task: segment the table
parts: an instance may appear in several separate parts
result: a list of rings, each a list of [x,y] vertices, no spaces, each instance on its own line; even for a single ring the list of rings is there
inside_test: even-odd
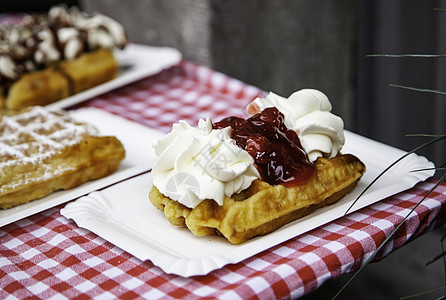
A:
[[[326,281],[358,269],[435,183],[435,179],[429,179],[404,192],[398,194],[269,249],[237,264],[228,265],[207,275],[187,278],[166,274],[149,261],[141,261],[101,238],[60,215],[63,204],[0,228],[0,298],[65,298],[84,299],[93,297],[101,299],[116,298],[194,298],[203,297],[227,299],[270,298],[296,298],[314,291]],[[166,132],[170,131],[172,124],[181,118],[195,125],[198,119],[208,116],[215,120],[231,115],[240,115],[243,109],[261,90],[208,68],[186,61],[162,72],[96,98],[81,105],[99,108],[126,118]],[[446,219],[446,184],[440,184],[406,220],[389,242],[379,252],[373,261],[379,261],[393,251],[419,236],[445,223]]]

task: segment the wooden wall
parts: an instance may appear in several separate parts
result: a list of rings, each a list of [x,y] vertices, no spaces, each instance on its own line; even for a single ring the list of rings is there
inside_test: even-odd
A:
[[[357,4],[354,0],[321,1],[303,0],[171,0],[167,1],[159,0],[99,0],[93,1],[81,0],[82,8],[88,11],[98,10],[115,18],[124,24],[132,42],[161,46],[171,46],[179,49],[188,60],[205,65],[268,91],[273,91],[286,97],[296,90],[309,87],[319,89],[326,93],[333,103],[334,112],[343,117],[347,128],[354,129],[355,95],[356,78]]]

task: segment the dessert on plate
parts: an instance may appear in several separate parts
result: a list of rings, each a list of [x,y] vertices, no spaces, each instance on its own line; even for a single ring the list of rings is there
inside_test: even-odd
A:
[[[68,8],[63,5],[53,6],[45,15],[26,15],[20,23],[0,26],[0,106],[5,110],[19,110],[25,107],[36,105],[46,105],[108,81],[118,76],[119,67],[113,53],[114,49],[123,49],[127,43],[126,32],[120,23],[100,13],[88,14],[75,7]]]
[[[312,89],[305,89],[294,93],[287,99],[271,93],[264,98],[257,98],[247,108],[250,118],[230,117],[213,124],[210,119],[200,120],[196,129],[183,121],[173,125],[172,131],[158,141],[154,148],[159,158],[152,171],[153,186],[149,194],[150,200],[155,207],[163,211],[170,223],[177,226],[186,226],[195,236],[220,235],[236,245],[256,236],[267,234],[294,220],[302,217],[321,207],[334,203],[353,190],[366,170],[364,165],[355,155],[339,153],[345,141],[342,119],[331,113],[331,104],[324,93]]]
[[[36,106],[27,108],[17,113],[0,116],[0,208],[4,209],[28,202],[45,196],[57,190],[73,188],[87,181],[103,177],[112,173],[118,168],[125,155],[124,147],[116,137],[108,136],[99,136],[95,128],[85,123],[76,122],[63,110],[51,110]]]

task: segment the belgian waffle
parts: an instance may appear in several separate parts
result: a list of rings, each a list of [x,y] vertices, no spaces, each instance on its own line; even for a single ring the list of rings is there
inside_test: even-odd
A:
[[[257,179],[248,189],[230,197],[225,196],[223,205],[219,206],[215,201],[208,199],[202,202],[193,209],[187,207],[161,194],[154,185],[151,190],[149,197],[153,205],[163,212],[172,225],[187,227],[195,236],[216,235],[224,236],[230,242],[236,244],[242,243],[255,236],[267,234],[292,221],[300,218],[319,208],[336,202],[355,187],[365,171],[365,166],[356,156],[345,154],[329,159],[320,157],[316,162],[316,175],[309,181],[301,185],[286,187],[282,185],[272,185]]]
[[[87,181],[105,176],[115,171],[118,167],[125,154],[124,148],[116,137],[100,137],[94,128],[86,124],[76,122],[64,111],[47,110],[41,107],[31,107],[18,114],[0,117],[0,208],[6,208],[21,204],[47,195],[57,190],[73,188]]]

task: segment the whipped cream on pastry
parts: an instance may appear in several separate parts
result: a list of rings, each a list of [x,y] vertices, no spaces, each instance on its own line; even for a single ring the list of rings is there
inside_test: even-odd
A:
[[[65,28],[71,28],[77,30],[85,39],[85,41],[89,50],[93,50],[97,48],[123,48],[127,43],[127,39],[124,27],[120,23],[109,17],[97,12],[90,14],[81,11],[75,7],[68,9],[62,5],[52,7],[48,13],[48,17],[50,24],[54,24],[58,31],[62,30]]]
[[[154,147],[156,154],[159,158],[152,171],[154,185],[166,196],[190,208],[194,208],[205,199],[214,199],[219,205],[223,205],[224,196],[231,196],[249,187],[254,180],[260,178],[258,171],[254,166],[254,161],[250,154],[236,145],[234,140],[230,138],[230,127],[222,129],[212,129],[212,123],[209,118],[205,120],[200,120],[197,127],[193,127],[184,121],[174,124],[171,132],[159,140]]]
[[[213,124],[210,119],[200,120],[197,128],[191,127],[185,120],[173,125],[172,132],[158,141],[155,151],[159,158],[152,171],[154,184],[162,194],[190,208],[194,208],[205,199],[213,199],[221,206],[225,196],[230,197],[248,188],[255,179],[260,179],[272,185],[294,186],[303,184],[312,179],[315,174],[314,162],[320,157],[332,158],[336,156],[344,144],[343,122],[341,118],[331,113],[331,103],[321,91],[306,89],[294,93],[287,99],[270,92],[265,98],[257,98],[247,107],[250,118],[229,117]]]
[[[63,55],[67,60],[71,60],[79,56],[82,52],[84,47],[83,43],[81,39],[80,33],[77,29],[70,27],[60,28],[57,32],[57,37],[60,43],[63,47]]]
[[[55,37],[50,29],[47,28],[37,33],[36,37],[38,41],[36,50],[34,53],[34,58],[35,62],[39,65],[45,65],[60,60],[61,54],[56,45]]]
[[[344,124],[341,118],[331,113],[332,106],[327,96],[320,91],[313,89],[302,89],[292,94],[288,99],[271,92],[264,98],[256,98],[247,108],[249,115],[253,115],[270,107],[275,107],[284,115],[287,128],[294,130],[298,135],[302,145],[310,160],[314,162],[317,158],[322,156],[329,158],[335,157],[343,147],[345,141],[344,132]]]
[[[20,78],[23,74],[44,68],[59,60],[72,60],[85,53],[93,51],[99,48],[116,49],[123,49],[127,43],[127,38],[124,27],[116,21],[99,13],[88,14],[75,7],[68,8],[62,4],[51,8],[47,15],[26,15],[20,23],[0,26],[0,83],[10,83]]]

